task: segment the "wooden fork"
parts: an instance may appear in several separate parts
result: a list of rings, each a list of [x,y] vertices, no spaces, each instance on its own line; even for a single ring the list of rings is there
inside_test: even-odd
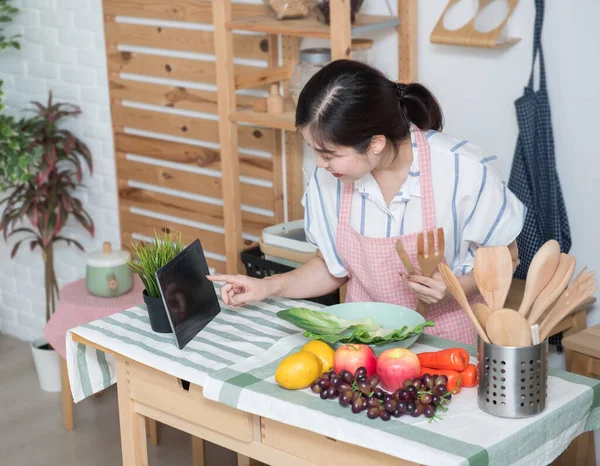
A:
[[[435,250],[434,231],[432,230],[427,231],[427,254],[425,254],[425,250],[424,237],[423,233],[419,233],[417,237],[417,257],[419,265],[424,276],[431,277],[440,263],[442,262],[444,256],[445,246],[444,233],[442,228],[437,228],[437,251]],[[424,316],[427,310],[428,304],[420,300],[417,303],[417,311]]]
[[[417,254],[419,265],[424,276],[431,277],[439,264],[443,260],[444,256],[445,247],[444,232],[442,228],[437,228],[437,239],[438,247],[436,252],[435,250],[434,231],[430,229],[427,233],[427,254],[425,254],[424,236],[423,233],[419,233],[417,239]]]

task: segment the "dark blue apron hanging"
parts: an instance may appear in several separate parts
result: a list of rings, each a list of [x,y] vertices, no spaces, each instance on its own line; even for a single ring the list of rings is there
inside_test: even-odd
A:
[[[508,185],[509,189],[527,206],[527,212],[523,229],[517,240],[519,251],[520,264],[515,273],[515,277],[525,279],[532,257],[547,240],[554,239],[559,242],[562,252],[569,252],[571,245],[570,229],[556,167],[550,105],[547,92],[544,60],[541,39],[544,10],[544,0],[535,0],[536,12],[533,49],[533,61],[531,75],[523,96],[515,101],[519,133]],[[539,90],[534,91],[534,67],[539,55]]]

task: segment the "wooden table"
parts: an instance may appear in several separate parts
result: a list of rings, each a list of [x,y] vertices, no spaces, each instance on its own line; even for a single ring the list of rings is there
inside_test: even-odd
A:
[[[73,332],[73,340],[115,356],[122,454],[124,466],[147,466],[146,419],[152,419],[188,433],[192,436],[193,466],[204,466],[204,439],[238,453],[238,466],[254,465],[258,461],[274,465],[299,466],[312,466],[323,463],[326,458],[335,458],[335,463],[350,466],[361,466],[368,464],[403,466],[418,466],[417,463],[406,461],[380,453],[257,416],[205,399],[202,393],[202,387],[188,383],[158,370],[139,363],[87,340]]]

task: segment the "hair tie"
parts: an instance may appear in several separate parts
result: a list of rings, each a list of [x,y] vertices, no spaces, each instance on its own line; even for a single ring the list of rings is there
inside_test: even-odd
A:
[[[396,92],[398,100],[400,101],[404,98],[406,89],[406,88],[407,87],[400,83],[396,83]]]

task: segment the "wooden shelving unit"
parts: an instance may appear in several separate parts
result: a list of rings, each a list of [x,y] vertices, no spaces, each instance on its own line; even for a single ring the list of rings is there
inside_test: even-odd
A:
[[[240,258],[242,245],[240,200],[249,194],[241,192],[239,180],[238,139],[238,124],[248,125],[276,130],[271,152],[274,172],[283,167],[285,157],[288,220],[302,218],[303,212],[300,204],[303,193],[302,162],[302,140],[295,127],[295,106],[288,93],[288,81],[292,71],[298,60],[301,37],[329,39],[333,60],[351,57],[351,37],[364,37],[374,32],[387,29],[395,29],[398,36],[398,80],[405,83],[416,80],[417,68],[416,54],[417,0],[397,0],[398,16],[389,16],[358,14],[354,25],[350,20],[350,2],[343,0],[330,0],[331,25],[321,24],[315,17],[303,19],[281,21],[268,14],[255,14],[247,15],[235,14],[234,9],[240,12],[241,4],[232,4],[230,0],[212,0],[218,94],[219,138],[221,145],[222,188],[225,205],[232,207],[224,209],[226,264],[228,273],[244,273]],[[246,31],[267,34],[269,47],[268,54],[269,68],[262,73],[246,74],[241,75],[233,63],[234,31]],[[285,105],[283,114],[268,113],[256,105],[240,105],[236,98],[236,90],[281,81]],[[277,52],[280,39],[283,53],[280,58]],[[285,151],[282,143],[285,139]]]

